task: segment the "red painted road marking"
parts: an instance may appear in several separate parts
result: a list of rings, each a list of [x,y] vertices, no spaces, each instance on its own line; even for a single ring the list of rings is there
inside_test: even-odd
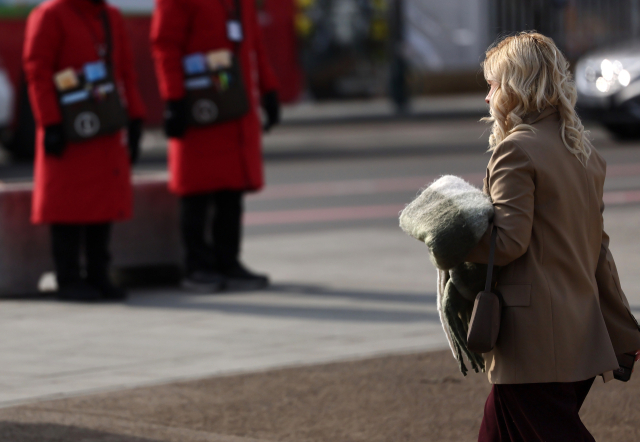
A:
[[[443,175],[427,175],[399,178],[369,179],[340,181],[275,185],[270,185],[261,193],[250,197],[255,200],[262,200],[285,199],[316,197],[386,193],[404,191],[416,191],[426,187]],[[481,186],[485,174],[471,174],[459,175],[464,179],[477,186]]]
[[[629,191],[612,191],[604,193],[603,198],[605,205],[617,205],[637,203],[640,202],[640,190],[631,190]]]
[[[248,226],[299,224],[304,224],[341,221],[385,219],[393,219],[398,217],[400,212],[405,206],[404,204],[390,204],[388,205],[381,205],[346,207],[332,207],[311,209],[253,212],[247,213],[244,218],[244,224]],[[640,189],[631,191],[619,191],[605,192],[603,200],[607,206],[612,206],[636,203],[640,203]]]
[[[627,176],[640,175],[640,163],[632,163],[630,164],[615,164],[607,165],[606,173],[607,177],[614,177]]]
[[[245,215],[243,224],[252,226],[259,225],[302,224],[323,222],[353,220],[378,219],[398,218],[400,211],[406,206],[403,204],[394,204],[390,205],[359,206],[353,207],[333,207],[316,209],[296,210],[290,210],[267,212],[250,212]]]
[[[267,200],[338,196],[415,191],[424,188],[437,179],[443,174],[433,175],[416,176],[397,178],[371,179],[320,182],[310,183],[299,183],[272,185],[267,186],[265,190],[259,194],[251,196],[251,200]],[[631,164],[618,164],[607,166],[607,177],[619,177],[640,175],[640,162]],[[471,173],[460,175],[460,177],[481,188],[485,173]]]

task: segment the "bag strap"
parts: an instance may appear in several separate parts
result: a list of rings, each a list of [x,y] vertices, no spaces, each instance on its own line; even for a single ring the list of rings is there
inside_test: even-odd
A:
[[[489,256],[487,273],[487,277],[485,285],[485,292],[491,291],[492,276],[493,272],[495,252],[497,234],[497,230],[494,225],[492,228],[490,243],[490,249]]]
[[[231,19],[237,20],[242,28],[243,36],[244,38],[244,28],[242,25],[242,8],[241,4],[242,0],[233,0],[234,8],[233,12],[230,10],[224,0],[218,0],[226,12],[227,17],[227,21]],[[234,41],[234,53],[238,54],[242,41]]]
[[[108,16],[108,12],[106,8],[105,8],[100,15],[101,15],[101,19],[103,24],[105,39],[105,60],[108,67],[112,67],[112,36],[110,22]]]
[[[70,9],[78,16],[80,20],[86,27],[94,41],[98,57],[105,59],[107,66],[112,66],[112,37],[111,28],[108,16],[108,9],[105,7],[100,13],[100,18],[102,22],[105,42],[104,49],[100,47],[99,39],[90,24],[85,21],[86,17],[76,8],[71,6]],[[102,53],[103,49],[105,53]]]
[[[234,42],[234,51],[239,57],[239,53],[241,44],[245,37],[245,30],[242,24],[242,6],[241,4],[242,0],[234,0],[236,11],[236,18],[238,22],[239,22],[242,29],[243,36],[242,40],[238,42],[238,41]]]
[[[236,18],[241,24],[242,20],[242,11],[241,0],[234,0],[235,5],[236,9]]]

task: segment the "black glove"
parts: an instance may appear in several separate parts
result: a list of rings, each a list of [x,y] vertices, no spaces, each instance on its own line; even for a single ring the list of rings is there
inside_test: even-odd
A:
[[[188,123],[187,118],[187,104],[185,99],[180,99],[178,100],[170,100],[167,102],[164,116],[164,131],[167,137],[174,138],[182,138],[186,132]]]
[[[265,112],[267,117],[267,121],[263,128],[267,133],[272,127],[280,122],[280,104],[277,92],[275,90],[265,93],[262,99],[262,106]]]
[[[61,157],[63,153],[66,146],[63,124],[55,124],[45,127],[44,147],[46,154],[51,155],[58,157]]]
[[[134,164],[136,163],[139,157],[140,153],[140,141],[142,134],[143,127],[143,123],[142,119],[134,119],[129,122],[128,129],[128,146],[130,157],[131,163]]]

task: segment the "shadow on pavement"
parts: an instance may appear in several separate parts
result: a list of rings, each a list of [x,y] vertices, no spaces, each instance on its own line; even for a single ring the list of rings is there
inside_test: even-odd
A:
[[[255,316],[316,320],[331,321],[395,323],[420,322],[440,322],[439,315],[435,312],[403,311],[366,309],[319,307],[285,306],[251,303],[194,302],[177,298],[155,301],[135,299],[127,303],[130,305],[139,307],[172,308],[193,309],[215,311],[225,313]]]
[[[261,302],[254,302],[254,298],[245,301],[242,296],[252,292],[223,292],[222,294],[176,295],[171,294],[133,297],[126,303],[131,306],[179,309],[193,309],[245,315],[315,320],[393,323],[424,322],[422,321],[439,322],[438,312],[414,308],[431,305],[435,306],[436,295],[397,294],[369,291],[336,290],[316,286],[296,285],[275,285],[265,292],[271,294],[295,295],[287,299],[292,300],[289,304]],[[357,307],[349,306],[344,307],[297,305],[293,305],[297,299],[304,302],[311,294],[317,297],[344,298],[372,302],[394,302],[411,304],[407,310]],[[236,297],[240,302],[235,302],[229,295]]]
[[[276,284],[261,292],[238,292],[226,291],[221,293],[201,294],[182,292],[177,289],[153,291],[145,293],[133,294],[124,304],[133,307],[144,307],[198,310],[255,316],[318,320],[390,323],[439,322],[439,317],[436,311],[424,311],[424,307],[436,305],[436,294],[401,293],[339,289],[334,289],[314,285]],[[311,306],[305,304],[310,297],[362,301],[363,307],[345,306]],[[8,301],[39,302],[58,302],[53,293],[41,293],[0,298]],[[254,302],[255,298],[249,300],[244,296],[256,294],[281,295],[290,303],[265,301],[261,302]],[[407,309],[384,309],[384,307],[368,308],[363,306],[368,302],[406,304]],[[110,302],[96,302],[90,304],[96,306],[114,303]]]
[[[27,423],[0,421],[0,440],[9,442],[72,442],[76,441],[97,442],[158,442],[160,441],[144,438],[135,437],[128,435],[120,435],[79,427],[48,423]]]
[[[437,299],[435,294],[395,293],[334,289],[314,285],[292,284],[274,284],[266,290],[270,292],[286,293],[327,297],[353,299],[367,301],[385,302],[423,304],[436,303]]]

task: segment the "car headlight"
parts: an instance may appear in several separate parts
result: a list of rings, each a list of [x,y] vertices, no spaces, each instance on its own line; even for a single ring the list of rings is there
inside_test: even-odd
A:
[[[601,63],[600,67],[601,69],[602,78],[608,82],[612,81],[614,76],[614,72],[613,63],[607,59],[604,59]]]
[[[622,69],[618,75],[618,82],[624,87],[628,86],[630,82],[631,78],[630,74],[627,70],[623,69]]]
[[[610,82],[608,81],[602,76],[597,79],[595,83],[596,87],[599,91],[604,93],[609,91],[610,87]]]
[[[610,95],[628,86],[634,78],[640,76],[640,65],[629,60],[620,61],[620,60],[601,59],[589,58],[580,62],[577,68],[576,75],[576,84],[581,93],[597,96]]]

